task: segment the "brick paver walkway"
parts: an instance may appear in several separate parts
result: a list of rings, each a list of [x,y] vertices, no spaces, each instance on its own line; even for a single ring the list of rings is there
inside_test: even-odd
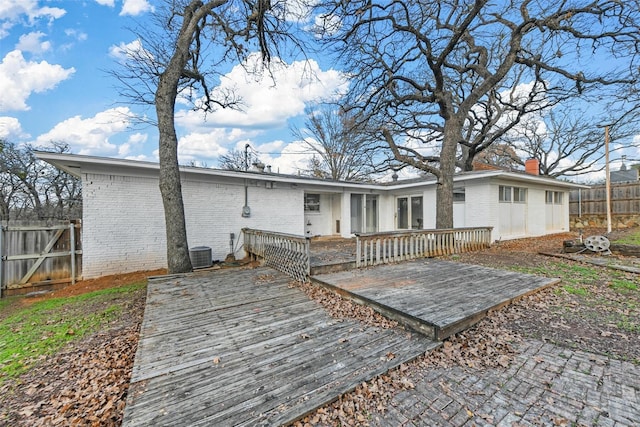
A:
[[[394,397],[385,414],[372,414],[372,425],[377,426],[553,426],[640,426],[640,366],[581,351],[573,350],[534,340],[527,340],[520,345],[520,353],[509,368],[476,370],[459,367],[427,369],[420,371],[421,377],[412,379],[415,385],[414,389],[402,392]]]

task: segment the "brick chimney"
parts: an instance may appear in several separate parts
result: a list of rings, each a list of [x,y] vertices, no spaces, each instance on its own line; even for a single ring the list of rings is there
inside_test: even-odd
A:
[[[525,161],[525,172],[532,175],[539,175],[539,160],[535,158],[532,158]]]

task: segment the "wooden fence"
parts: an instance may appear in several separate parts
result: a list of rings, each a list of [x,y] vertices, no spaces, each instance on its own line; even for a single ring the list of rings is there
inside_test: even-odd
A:
[[[310,243],[309,238],[296,235],[244,228],[243,230],[244,238],[244,249],[250,256],[264,259],[265,264],[292,277],[300,282],[304,282],[308,279],[310,272]]]
[[[81,235],[81,222],[58,222],[32,221],[30,222],[15,222],[3,223],[0,228],[0,296],[7,296],[26,293],[32,291],[57,288],[69,282],[73,283],[81,276],[82,266]]]
[[[589,189],[572,190],[570,193],[570,199],[569,203],[570,215],[602,215],[606,214],[606,186],[595,186]],[[640,182],[633,182],[629,183],[611,183],[611,210],[612,214],[617,214],[624,215],[640,213]]]
[[[434,230],[415,230],[404,232],[395,232],[356,234],[356,267],[362,267],[414,259],[424,257],[455,254],[490,247],[492,226],[475,228],[438,229]]]

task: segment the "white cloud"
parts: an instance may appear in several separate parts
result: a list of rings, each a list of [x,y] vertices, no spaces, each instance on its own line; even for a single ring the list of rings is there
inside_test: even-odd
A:
[[[10,29],[25,18],[27,19],[27,25],[33,25],[38,20],[43,18],[51,21],[61,17],[67,12],[63,9],[54,7],[40,7],[37,0],[2,0],[0,3],[0,40],[9,34]]]
[[[219,157],[228,153],[229,151],[228,147],[242,143],[242,147],[254,133],[249,132],[245,132],[239,129],[226,129],[218,128],[208,132],[193,132],[180,138],[178,144],[178,148],[180,163],[184,164],[193,161],[197,161],[206,163],[210,166],[214,167],[218,166]]]
[[[0,138],[8,140],[26,138],[30,136],[24,132],[18,119],[11,117],[6,117],[0,117]]]
[[[84,119],[80,116],[75,116],[61,122],[48,132],[37,137],[35,145],[43,145],[53,141],[63,141],[69,144],[75,153],[87,155],[108,155],[117,152],[117,146],[109,141],[110,137],[126,131],[130,125],[134,115],[127,107],[117,107],[99,113],[92,117]]]
[[[146,0],[124,0],[123,6],[120,15],[123,16],[128,15],[132,16],[136,16],[142,14],[146,12],[153,12],[154,10],[153,6]]]
[[[238,65],[222,78],[222,83],[212,91],[214,97],[220,98],[231,93],[241,100],[241,109],[222,108],[205,116],[201,111],[185,110],[177,112],[175,122],[192,130],[205,127],[269,128],[286,125],[287,120],[303,113],[305,104],[335,98],[346,90],[347,82],[343,74],[335,70],[322,71],[314,60],[304,61],[297,61],[288,66],[277,60],[273,60],[271,70],[264,69],[259,55],[255,54],[250,56],[245,67]]]
[[[87,33],[74,29],[65,29],[65,34],[69,37],[76,39],[78,41],[84,41],[88,39],[88,37]]]
[[[135,133],[130,135],[127,141],[119,146],[118,147],[118,157],[122,157],[125,158],[131,154],[132,149],[137,148],[144,144],[148,138],[148,134],[140,133]]]
[[[110,7],[114,7],[115,5],[115,0],[94,0],[100,5]]]
[[[146,51],[144,49],[140,40],[136,39],[131,42],[127,43],[122,42],[119,44],[110,46],[109,51],[109,55],[120,62],[125,62],[132,58],[136,58],[142,54],[146,54]]]
[[[337,15],[331,14],[326,15],[317,15],[314,20],[314,27],[311,29],[317,34],[317,38],[333,36],[340,30],[342,26],[342,21]]]
[[[41,32],[31,32],[20,36],[16,49],[24,52],[28,52],[38,54],[45,52],[51,48],[51,43],[48,41],[41,41],[41,39],[47,35]]]
[[[273,172],[287,174],[297,174],[308,170],[309,162],[313,156],[313,153],[305,143],[301,141],[297,141],[287,144],[279,139],[266,144],[262,144],[254,148],[261,153],[279,153],[279,155],[267,154],[260,154],[259,157],[261,161],[270,166]]]
[[[152,53],[143,47],[141,40],[137,39],[127,43],[122,42],[119,44],[110,46],[109,51],[109,55],[121,64],[125,64],[128,62],[140,64],[142,63],[146,63],[148,68],[152,69],[157,67],[154,65],[155,59]]]
[[[23,57],[22,52],[18,50],[14,50],[6,55],[0,65],[0,93],[2,93],[2,97],[0,97],[0,111],[19,110],[28,110],[29,108],[26,103],[27,98],[33,93],[40,93],[54,88],[62,81],[66,80],[75,72],[74,68],[65,69],[59,65],[54,65],[44,61],[39,62],[27,61]]]

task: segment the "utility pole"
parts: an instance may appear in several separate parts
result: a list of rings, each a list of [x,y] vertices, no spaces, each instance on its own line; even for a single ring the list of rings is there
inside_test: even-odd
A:
[[[245,146],[244,155],[245,171],[248,171],[248,149],[250,148],[250,144],[246,144]]]

